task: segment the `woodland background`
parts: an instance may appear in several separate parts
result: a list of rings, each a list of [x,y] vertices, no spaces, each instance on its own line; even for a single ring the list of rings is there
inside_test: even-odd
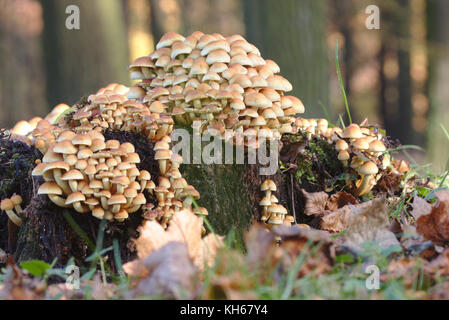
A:
[[[335,46],[338,38],[342,72],[353,120],[360,122],[367,117],[370,122],[386,128],[388,134],[401,140],[402,144],[414,144],[425,148],[427,153],[415,151],[414,155],[421,164],[429,162],[437,174],[444,170],[449,152],[449,145],[439,124],[449,129],[449,2],[445,0],[338,0],[94,0],[0,0],[0,127],[12,127],[16,121],[44,115],[58,103],[74,104],[81,97],[92,93],[111,82],[119,82],[131,86],[126,67],[136,57],[149,54],[162,34],[168,31],[175,31],[186,35],[198,29],[206,33],[218,32],[225,35],[242,34],[259,48],[263,57],[275,60],[281,66],[281,74],[292,82],[294,90],[292,94],[301,98],[306,106],[305,117],[324,117],[323,104],[334,121],[346,113],[335,69]],[[72,4],[78,5],[81,12],[81,30],[69,30],[65,28],[66,7]],[[367,30],[365,8],[372,3],[380,7],[380,30]]]

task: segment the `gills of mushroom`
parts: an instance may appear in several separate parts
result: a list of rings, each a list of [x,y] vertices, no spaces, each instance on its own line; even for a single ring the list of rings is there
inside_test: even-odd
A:
[[[369,161],[367,161],[360,167],[358,169],[359,174],[362,176],[362,180],[359,183],[357,187],[354,191],[355,196],[361,196],[369,192],[375,184],[375,180],[374,176],[378,173],[378,169],[377,165],[373,162]],[[374,184],[373,183],[374,180]]]
[[[3,199],[0,204],[1,210],[5,211],[11,221],[15,224],[20,227],[22,224],[22,220],[17,216],[13,210],[14,208],[14,202],[10,199]]]

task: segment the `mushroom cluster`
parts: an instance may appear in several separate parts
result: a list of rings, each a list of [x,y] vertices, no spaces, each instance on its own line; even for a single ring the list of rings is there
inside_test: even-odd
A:
[[[180,173],[179,168],[183,160],[181,155],[171,153],[170,146],[171,140],[167,134],[154,144],[155,158],[158,162],[160,173],[158,180],[158,184],[154,191],[159,206],[155,207],[151,204],[146,205],[143,209],[145,218],[149,220],[158,220],[164,228],[167,227],[168,223],[176,212],[180,211],[184,208],[188,208],[198,215],[208,215],[207,209],[203,208],[192,210],[192,206],[193,200],[198,200],[200,196],[199,192],[184,179]]]
[[[58,135],[54,144],[49,147],[42,160],[33,170],[32,175],[44,177],[45,182],[38,188],[38,194],[47,195],[52,202],[61,207],[73,207],[77,212],[84,213],[91,212],[93,216],[99,219],[104,219],[122,221],[127,218],[129,213],[135,212],[147,202],[142,192],[147,189],[152,194],[155,186],[148,171],[137,169],[136,164],[140,163],[140,159],[132,144],[127,142],[121,144],[116,140],[106,140],[100,132],[93,130],[86,132],[75,132],[67,129]]]
[[[1,211],[5,211],[9,219],[16,225],[20,227],[22,225],[22,221],[20,217],[20,215],[22,212],[22,206],[21,208],[22,201],[22,197],[19,195],[14,195],[10,198],[6,198],[1,201],[0,206]]]
[[[259,204],[262,208],[261,221],[269,225],[275,225],[286,224],[288,225],[294,222],[293,216],[287,215],[287,209],[278,203],[278,200],[273,193],[277,190],[276,184],[272,180],[268,179],[261,184],[260,190],[265,194]]]
[[[341,162],[348,173],[356,172],[361,178],[356,181],[352,191],[355,195],[360,196],[368,193],[376,183],[381,176],[378,169],[385,170],[390,164],[390,159],[389,155],[385,153],[387,149],[385,145],[382,141],[382,135],[365,126],[359,126],[358,124],[352,123],[344,129],[337,127],[330,128],[326,119],[308,119],[298,118],[295,122],[293,132],[303,131],[309,138],[313,135],[318,135],[335,145],[335,148],[338,153],[338,158]]]
[[[71,108],[65,104],[59,104],[52,109],[52,110],[44,119],[40,117],[33,117],[30,121],[22,120],[17,122],[11,130],[10,129],[11,133],[29,137],[30,139],[33,130],[37,128],[39,123],[43,120],[51,124],[55,124],[60,114]]]
[[[170,115],[162,114],[164,108],[160,102],[155,103],[150,106],[137,102],[133,99],[127,99],[126,95],[133,95],[129,91],[128,87],[118,84],[113,83],[93,94],[88,97],[88,103],[74,113],[70,120],[62,125],[74,130],[96,130],[101,131],[105,129],[112,129],[137,132],[146,136],[152,142],[157,141],[165,135],[170,134],[173,128],[173,120]]]
[[[277,74],[280,70],[278,65],[272,60],[264,60],[255,46],[249,43],[240,35],[225,37],[219,34],[207,34],[197,31],[186,37],[173,32],[165,33],[156,46],[156,50],[148,56],[137,58],[129,67],[131,79],[140,81],[128,92],[128,98],[144,103],[164,114],[172,116],[175,122],[184,125],[191,125],[197,120],[199,124],[194,127],[201,132],[207,132],[232,141],[236,144],[244,144],[251,147],[258,147],[258,138],[279,139],[282,133],[291,132],[295,114],[304,113],[304,106],[298,98],[284,94],[293,88],[286,79]],[[256,137],[251,142],[245,141],[244,137]]]

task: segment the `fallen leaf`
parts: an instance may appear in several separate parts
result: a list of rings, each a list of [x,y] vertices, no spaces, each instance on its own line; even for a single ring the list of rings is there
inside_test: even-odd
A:
[[[326,192],[319,192],[309,193],[302,189],[302,192],[305,198],[305,206],[304,213],[309,216],[316,216],[321,214],[324,213],[326,204],[329,196]]]
[[[437,198],[436,203],[432,206],[432,210],[429,214],[421,215],[417,220],[417,232],[423,235],[427,239],[432,241],[437,245],[442,246],[446,246],[449,242],[449,205],[448,203]]]
[[[353,204],[354,205],[358,203],[358,200],[351,194],[343,191],[334,194],[330,196],[327,202],[326,207],[327,210],[333,211],[343,207],[349,204]]]
[[[389,210],[384,198],[379,198],[366,202],[364,206],[360,206],[355,209],[349,214],[348,231],[345,236],[345,240],[344,245],[351,247],[357,250],[363,250],[363,243],[368,241],[376,243],[382,249],[396,245],[400,246],[399,242],[389,228],[388,214]]]
[[[417,196],[415,196],[412,205],[413,211],[412,209],[411,214],[415,220],[416,221],[420,217],[423,215],[428,215],[432,210],[432,205],[422,198]]]
[[[191,260],[186,243],[182,242],[176,242],[172,241],[152,253],[144,259],[143,263],[149,272],[148,276],[141,280],[133,291],[133,296],[138,297],[146,296],[149,297],[156,297],[182,299],[193,299],[198,293],[198,287],[199,283],[197,270]]]
[[[333,262],[334,252],[333,243],[328,233],[321,230],[301,228],[295,225],[290,227],[286,226],[277,226],[273,231],[281,240],[280,244],[276,249],[274,256],[280,261],[282,269],[286,271],[292,268],[300,255],[303,254],[304,260],[298,271],[297,278],[300,278],[311,273],[316,276],[331,271]]]
[[[212,264],[218,247],[222,246],[222,237],[212,234],[202,239],[201,232],[203,223],[201,218],[197,216],[187,209],[176,213],[166,231],[163,229],[160,224],[154,221],[145,221],[143,225],[140,229],[140,236],[135,240],[139,260],[142,259],[159,249],[168,243],[173,241],[182,242],[186,244],[191,258],[196,266],[201,270],[206,266]],[[135,275],[145,275],[145,270],[140,266],[138,261],[133,261],[124,265],[125,272]]]
[[[6,266],[6,272],[3,280],[3,284],[0,288],[0,300],[37,300],[41,298],[46,287],[45,283],[43,283],[40,279],[31,277],[23,272],[19,267],[14,264],[11,259]]]
[[[435,278],[441,277],[449,275],[449,249],[445,249],[440,255],[425,266],[424,269],[426,272]]]

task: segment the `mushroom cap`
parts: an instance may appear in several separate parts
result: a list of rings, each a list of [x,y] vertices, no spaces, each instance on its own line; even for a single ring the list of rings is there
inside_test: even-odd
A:
[[[76,154],[78,151],[78,149],[73,145],[71,141],[67,140],[62,141],[57,143],[56,144],[53,149],[53,152],[57,153],[68,154]]]
[[[74,138],[73,136],[72,143],[74,145],[83,145],[90,146],[92,143],[92,138],[87,134],[77,134]]]
[[[82,201],[86,200],[86,198],[84,194],[80,192],[74,192],[69,195],[66,200],[65,203],[67,205],[73,204],[73,203]]]
[[[350,144],[357,149],[361,150],[365,150],[369,149],[369,145],[368,141],[364,138],[358,138]]]
[[[349,147],[349,146],[345,140],[341,139],[340,139],[338,140],[337,141],[335,147],[337,151],[347,150]]]
[[[133,205],[141,205],[146,204],[146,199],[143,194],[144,193],[138,193],[136,197],[135,197],[133,201]]]
[[[386,150],[386,148],[384,144],[381,140],[373,140],[369,145],[369,149],[367,149],[371,152],[385,152]]]
[[[80,171],[76,169],[72,169],[67,172],[60,178],[63,180],[83,180],[84,178],[84,177]]]
[[[259,203],[260,206],[269,206],[271,205],[271,201],[270,197],[264,196],[260,202]]]
[[[366,161],[358,170],[358,172],[362,175],[373,175],[378,173],[378,169],[377,165],[374,162],[370,161]]]
[[[69,164],[63,161],[55,161],[53,162],[47,163],[44,170],[43,169],[43,173],[49,170],[58,169],[62,169],[66,171],[68,171],[70,168]]]
[[[8,210],[12,210],[14,207],[14,203],[11,199],[5,198],[7,199],[3,199],[0,204],[0,209],[4,211]]]
[[[38,195],[44,194],[51,195],[62,195],[62,189],[54,182],[45,182],[39,187],[38,191]]]
[[[348,127],[347,126],[343,132],[342,137],[344,138],[355,139],[362,138],[364,137],[362,132],[361,132],[360,128],[357,124],[353,123],[352,125],[351,123]]]
[[[169,160],[171,157],[171,150],[157,150],[154,159],[157,160]]]
[[[350,155],[347,150],[341,150],[340,152],[339,150],[338,156],[338,160],[343,161],[349,160],[350,156]]]
[[[124,192],[124,196],[129,198],[133,198],[137,196],[137,190],[134,188],[129,187],[127,188],[126,188]]]
[[[269,190],[271,191],[275,191],[277,190],[276,185],[272,180],[268,179],[264,181],[261,186],[261,191],[265,191]]]
[[[10,198],[11,200],[15,205],[19,205],[21,204],[23,200],[21,196],[19,195],[14,195]]]
[[[125,204],[127,201],[124,195],[117,194],[113,194],[108,200],[108,205],[123,204]]]

